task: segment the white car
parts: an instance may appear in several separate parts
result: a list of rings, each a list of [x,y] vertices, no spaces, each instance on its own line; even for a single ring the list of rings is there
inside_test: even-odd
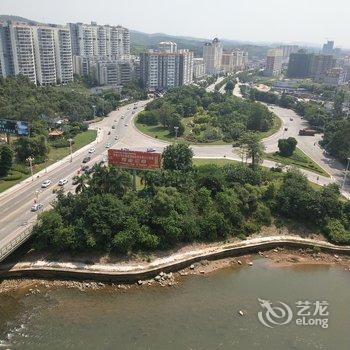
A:
[[[128,107],[127,110],[130,110],[131,108],[132,107]]]
[[[103,156],[101,161],[102,163],[106,163],[107,161],[107,157],[105,156]]]
[[[95,148],[91,147],[93,148],[90,148],[88,152],[90,153],[90,154],[95,152]]]
[[[51,180],[49,179],[47,180],[46,180],[42,183],[41,187],[44,188],[46,188],[50,186],[51,182]]]
[[[105,148],[110,148],[111,146],[110,142],[109,144],[108,142],[105,146]]]
[[[34,212],[35,212],[43,208],[43,204],[41,203],[36,203],[38,204],[34,204],[31,208],[31,211]]]
[[[152,147],[148,148],[147,149],[148,154],[149,153],[154,152],[157,150],[154,148],[150,148]]]
[[[115,140],[118,140],[118,136],[115,136]]]
[[[68,180],[64,178],[62,179],[60,179],[58,183],[59,186],[63,186],[68,183]]]

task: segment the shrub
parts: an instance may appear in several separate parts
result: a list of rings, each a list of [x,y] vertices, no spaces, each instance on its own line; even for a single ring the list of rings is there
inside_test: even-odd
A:
[[[350,242],[350,232],[346,230],[342,222],[336,219],[331,219],[333,220],[329,220],[329,221],[325,228],[325,232],[331,242],[338,244],[349,244]]]
[[[66,139],[63,138],[50,142],[50,145],[55,148],[64,148],[69,147],[69,141]],[[74,144],[74,141],[71,143]]]
[[[11,174],[3,178],[2,180],[7,181],[13,181],[20,180],[22,178],[22,174],[18,173],[15,173]]]
[[[15,164],[12,166],[12,170],[18,172],[28,175],[30,173],[30,169],[26,166],[22,164]]]

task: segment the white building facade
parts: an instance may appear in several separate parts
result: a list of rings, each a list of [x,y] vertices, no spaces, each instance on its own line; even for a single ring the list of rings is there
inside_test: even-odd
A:
[[[205,68],[205,73],[210,75],[219,74],[221,70],[221,63],[222,59],[223,47],[221,43],[218,38],[214,38],[212,42],[210,43],[205,43],[203,47],[203,56]]]
[[[73,70],[71,44],[69,31],[66,27],[49,25],[30,25],[10,22],[0,24],[0,64],[1,68],[0,73],[3,77],[20,74],[26,76],[31,81],[36,84],[43,85],[52,85],[58,83],[67,83],[73,80]]]

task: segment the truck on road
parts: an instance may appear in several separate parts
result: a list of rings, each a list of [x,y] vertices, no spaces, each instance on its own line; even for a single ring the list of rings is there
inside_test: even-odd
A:
[[[302,129],[299,131],[299,135],[302,136],[314,136],[316,134],[316,130],[310,129]]]

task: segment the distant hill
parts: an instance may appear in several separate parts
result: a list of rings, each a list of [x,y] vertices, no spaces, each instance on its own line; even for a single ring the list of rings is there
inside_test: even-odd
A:
[[[185,48],[193,51],[196,57],[201,57],[204,43],[211,40],[207,38],[198,38],[183,36],[177,36],[159,33],[150,34],[138,31],[132,30],[130,31],[131,39],[131,50],[133,54],[137,54],[149,48],[156,48],[158,43],[162,41],[173,41],[177,43],[179,49],[183,49]],[[225,49],[239,48],[248,51],[250,58],[265,58],[267,51],[270,47],[266,45],[260,45],[232,40],[225,39],[221,40]],[[0,21],[16,21],[31,24],[37,24],[39,22],[18,16],[12,15],[0,15]]]
[[[9,21],[15,21],[23,23],[33,24],[37,24],[38,22],[23,17],[12,15],[0,15],[0,21],[4,21],[2,22]]]
[[[162,41],[173,41],[177,43],[179,49],[187,48],[194,51],[196,57],[202,57],[203,43],[210,41],[211,39],[198,38],[181,36],[177,36],[160,33],[149,34],[137,31],[131,30],[131,49],[133,54],[137,54],[148,48],[156,48],[158,43]],[[233,40],[222,39],[221,41],[225,49],[239,48],[248,51],[250,57],[258,58],[262,58],[266,57],[267,50],[271,47],[265,45],[263,46],[257,45],[250,43],[245,43]]]

